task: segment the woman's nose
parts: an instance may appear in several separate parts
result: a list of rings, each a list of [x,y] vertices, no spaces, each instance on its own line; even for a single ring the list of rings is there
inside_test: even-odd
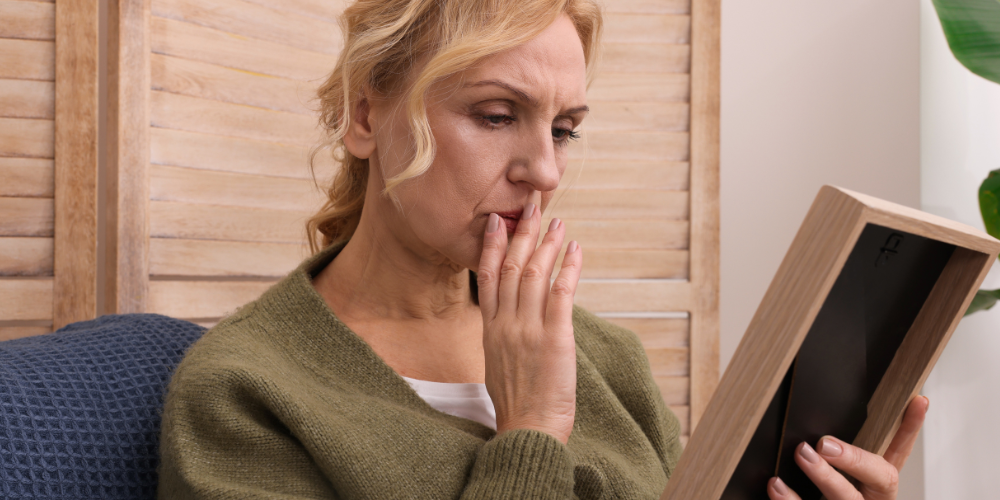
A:
[[[551,127],[547,127],[543,132],[535,131],[518,144],[519,151],[514,152],[514,161],[508,175],[509,179],[513,182],[525,182],[531,185],[536,191],[552,191],[557,188],[561,178],[561,172],[556,157],[556,146],[553,141]]]

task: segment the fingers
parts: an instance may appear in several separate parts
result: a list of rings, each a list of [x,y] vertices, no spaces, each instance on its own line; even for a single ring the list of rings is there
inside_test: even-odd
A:
[[[545,314],[545,325],[557,326],[560,322],[572,317],[573,300],[582,269],[582,250],[576,241],[571,241],[568,245],[563,259],[562,266],[550,289]]]
[[[518,315],[524,318],[533,318],[540,320],[544,317],[552,273],[565,233],[565,227],[559,219],[554,218],[551,222],[541,244],[534,252],[522,273],[518,309]]]
[[[800,444],[796,451],[795,461],[829,500],[860,500],[863,496],[836,468],[858,480],[862,485],[867,500],[894,500],[898,489],[898,470],[878,455],[863,450],[827,435],[817,444],[818,452],[805,443]]]
[[[525,206],[507,251],[507,255],[500,268],[499,299],[499,312],[514,313],[518,307],[521,282],[521,276],[535,249],[538,236],[538,227],[540,223],[540,214],[534,204],[530,203]]]
[[[815,451],[806,443],[800,444],[796,451],[795,460],[800,467],[829,500],[894,500],[898,492],[898,473],[911,452],[929,406],[929,399],[919,395],[911,401],[893,440],[883,457],[858,448],[831,436],[821,438]],[[779,478],[772,478],[768,484],[768,495],[772,500],[799,499]],[[857,490],[836,468],[861,482],[861,491]]]
[[[769,480],[767,489],[768,495],[771,500],[801,500],[800,496],[793,491],[778,477],[774,477]]]
[[[820,490],[827,500],[862,500],[861,494],[848,480],[821,457],[817,453],[808,443],[803,442],[796,448],[795,461],[799,466]]]
[[[507,245],[506,228],[497,214],[490,214],[484,236],[483,249],[477,272],[477,278],[479,302],[484,321],[492,321],[497,315],[499,303],[498,295],[500,282],[500,271],[507,252]]]
[[[899,428],[884,455],[885,460],[900,470],[904,465],[913,448],[929,407],[929,399],[924,396],[917,396],[909,404]]]

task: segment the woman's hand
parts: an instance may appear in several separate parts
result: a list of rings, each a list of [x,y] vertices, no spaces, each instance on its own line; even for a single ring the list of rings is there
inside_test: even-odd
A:
[[[565,233],[565,227],[557,218],[553,220],[540,246],[536,249],[541,215],[532,203],[525,207],[509,247],[506,228],[495,213],[489,216],[478,272],[479,299],[484,325],[483,337],[486,367],[486,385],[496,410],[498,434],[515,429],[534,429],[551,434],[566,444],[575,420],[576,398],[576,356],[572,315],[573,299],[581,271],[582,253],[575,241],[569,243],[558,277],[550,287],[550,279]]]
[[[821,438],[815,451],[804,441],[796,449],[795,461],[819,489],[827,500],[895,500],[898,490],[898,474],[911,452],[927,411],[929,401],[926,397],[918,396],[909,404],[900,427],[883,457],[871,453],[829,436]],[[778,478],[772,478],[768,484],[768,495],[773,500],[800,499],[799,495],[792,491]],[[840,473],[834,467],[854,477],[860,484],[860,489],[856,488]]]

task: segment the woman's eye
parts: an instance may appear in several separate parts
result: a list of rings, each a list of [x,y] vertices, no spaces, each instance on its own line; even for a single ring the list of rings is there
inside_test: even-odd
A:
[[[580,135],[576,132],[572,130],[553,127],[552,132],[553,138],[558,141],[563,142],[571,140],[575,140],[579,139]]]
[[[491,128],[495,128],[502,125],[508,124],[516,120],[513,116],[500,114],[498,115],[483,115],[481,118],[484,125]]]

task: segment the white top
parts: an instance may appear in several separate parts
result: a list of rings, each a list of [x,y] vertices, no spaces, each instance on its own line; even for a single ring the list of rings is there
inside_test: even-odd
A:
[[[484,384],[478,383],[444,383],[420,380],[402,377],[426,403],[435,409],[444,413],[475,421],[496,430],[496,419],[495,408]]]

